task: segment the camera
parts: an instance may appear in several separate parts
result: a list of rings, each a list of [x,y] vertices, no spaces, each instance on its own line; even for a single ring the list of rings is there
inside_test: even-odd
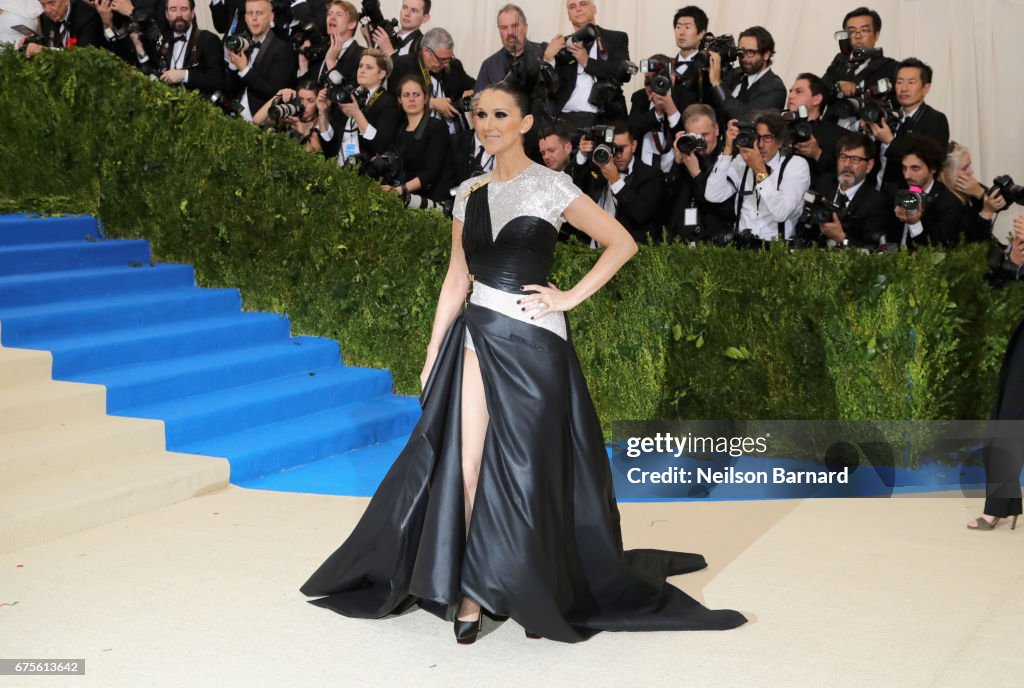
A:
[[[859,87],[852,97],[845,97],[837,83],[833,91],[837,99],[834,105],[840,117],[853,117],[858,116],[879,125],[883,119],[889,121],[890,127],[894,126],[893,122],[898,120],[892,102],[894,92],[891,83],[887,78],[880,79],[871,87]]]
[[[720,55],[723,73],[733,67],[741,52],[737,46],[733,35],[727,34],[716,36],[708,32],[701,41],[698,47],[698,52],[694,59],[699,68],[706,69],[709,65],[709,55],[713,52]]]
[[[590,156],[592,161],[596,164],[601,165],[605,165],[612,159],[614,152],[614,128],[609,126],[594,126],[579,130],[581,137],[593,141],[596,145]]]
[[[400,156],[395,151],[386,151],[376,156],[371,160],[362,159],[361,166],[362,173],[384,184],[392,186],[397,186],[401,183],[403,175],[403,163]]]
[[[896,207],[905,209],[908,213],[913,214],[924,211],[925,205],[925,199],[922,188],[915,186],[911,186],[907,189],[901,190],[896,193],[895,198]]]
[[[1015,184],[1012,178],[1006,174],[995,178],[992,187],[998,190],[1008,205],[1015,203],[1017,204],[1024,205],[1024,187]]]
[[[127,33],[139,33],[144,41],[151,46],[159,47],[164,41],[162,33],[159,24],[155,21],[153,13],[145,9],[136,9],[131,13],[129,23],[126,28]]]
[[[378,28],[383,29],[391,42],[393,47],[397,48],[400,41],[398,34],[399,23],[397,19],[386,20],[381,10],[380,0],[363,0],[359,18],[360,22],[366,25],[372,37],[373,32]]]
[[[707,150],[707,144],[702,134],[696,133],[687,133],[679,137],[675,143],[675,147],[681,154],[688,155]]]
[[[734,141],[735,145],[740,148],[754,148],[760,137],[757,132],[755,123],[748,121],[739,121],[737,125],[739,132]]]
[[[622,87],[626,83],[639,71],[639,67],[634,63],[627,61],[621,61],[615,68],[615,72],[611,79],[603,79],[596,81],[592,87],[588,102],[607,117],[614,120],[625,118],[627,113]]]
[[[231,100],[225,97],[221,91],[217,91],[210,95],[209,100],[212,104],[218,107],[226,115],[234,119],[239,118],[245,109],[238,100]]]
[[[329,47],[329,42],[313,21],[294,27],[289,38],[293,51],[297,55],[302,54],[311,62],[317,61],[323,58]],[[302,47],[305,41],[309,41],[309,46]]]
[[[297,117],[303,114],[304,108],[296,97],[287,101],[278,101],[273,103],[268,110],[268,116],[276,122],[280,122],[286,118],[291,117]]]
[[[339,105],[345,104],[355,99],[362,109],[365,105],[363,99],[367,93],[361,87],[347,80],[339,68],[335,67],[327,72],[321,77],[320,86],[327,89],[326,97],[330,102]]]
[[[811,140],[814,136],[813,126],[809,119],[809,113],[806,105],[802,105],[795,111],[786,111],[781,114],[783,120],[787,122],[791,135],[791,141],[794,143],[804,143]]]
[[[656,94],[664,96],[670,92],[672,85],[670,73],[670,65],[660,60],[649,59],[640,61],[639,71],[646,74],[650,72],[651,76],[645,78],[645,86],[650,88]]]
[[[226,50],[237,53],[247,53],[251,51],[253,47],[253,42],[248,36],[239,34],[225,36],[223,43]]]
[[[558,53],[562,58],[568,60],[573,59],[567,48],[571,44],[589,44],[598,39],[598,34],[596,26],[592,24],[587,24],[572,34],[565,36],[566,46]]]
[[[884,57],[884,53],[882,48],[857,48],[852,50],[849,57],[851,64],[858,65],[879,58]]]
[[[804,205],[802,213],[799,219],[799,223],[804,224],[820,225],[824,223],[832,222],[833,215],[842,217],[843,211],[829,200],[826,196],[813,191],[809,191],[804,194]]]

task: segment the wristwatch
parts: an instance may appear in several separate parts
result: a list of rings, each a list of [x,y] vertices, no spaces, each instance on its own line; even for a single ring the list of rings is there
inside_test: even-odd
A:
[[[760,172],[755,175],[756,184],[760,184],[766,180],[770,177],[770,173],[766,171],[764,172]]]
[[[116,34],[112,27],[105,27],[104,30],[104,35],[108,41],[112,41],[116,38]]]

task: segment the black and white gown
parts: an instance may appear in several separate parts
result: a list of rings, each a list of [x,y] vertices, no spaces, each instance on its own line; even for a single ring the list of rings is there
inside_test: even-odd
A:
[[[659,550],[624,550],[611,472],[598,419],[562,314],[556,313],[532,322],[515,302],[522,297],[521,285],[547,283],[564,209],[581,193],[567,176],[535,164],[512,180],[477,185],[488,176],[467,180],[459,189],[453,215],[464,222],[463,243],[474,286],[469,303],[449,328],[422,396],[423,415],[350,536],[300,588],[315,604],[355,618],[379,618],[417,605],[450,621],[464,594],[478,601],[492,615],[510,617],[530,631],[558,641],[578,642],[601,630],[719,630],[737,627],[747,620],[735,610],[710,610],[666,581],[666,577],[705,568],[703,556]],[[464,349],[477,351],[489,418],[469,533],[465,531],[460,447],[461,395]]]

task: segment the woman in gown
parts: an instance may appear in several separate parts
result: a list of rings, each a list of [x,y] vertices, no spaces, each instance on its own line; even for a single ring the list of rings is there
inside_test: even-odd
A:
[[[532,163],[523,150],[522,136],[533,124],[527,97],[505,81],[483,90],[476,112],[475,125],[487,152],[496,156],[493,172],[462,183],[455,202],[450,265],[441,290],[424,369],[421,419],[351,535],[300,588],[315,604],[355,618],[379,618],[417,605],[453,623],[459,643],[473,642],[480,628],[481,607],[494,617],[512,617],[529,635],[576,643],[601,630],[719,630],[739,626],[747,620],[735,610],[710,610],[666,581],[666,577],[706,567],[701,555],[654,550],[624,551],[610,468],[599,423],[563,315],[601,288],[638,249],[626,230],[572,184],[568,176]],[[571,289],[563,292],[546,282],[563,217],[605,247],[593,268]]]

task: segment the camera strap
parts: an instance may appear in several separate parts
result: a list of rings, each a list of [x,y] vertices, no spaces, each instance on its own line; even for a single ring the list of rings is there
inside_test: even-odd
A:
[[[760,202],[760,197],[756,190],[756,182],[749,193],[745,191],[745,185],[751,171],[749,166],[745,166],[740,185],[736,195],[737,197],[735,212],[736,212],[736,230],[741,231],[742,222],[741,213],[744,202],[747,195],[755,195],[758,205]],[[792,150],[784,156],[780,166],[776,182],[776,186],[777,190],[781,190],[781,184],[783,180],[785,171],[790,161],[795,156]],[[785,239],[785,221],[777,223],[780,241]],[[768,168],[769,174],[773,171]]]

